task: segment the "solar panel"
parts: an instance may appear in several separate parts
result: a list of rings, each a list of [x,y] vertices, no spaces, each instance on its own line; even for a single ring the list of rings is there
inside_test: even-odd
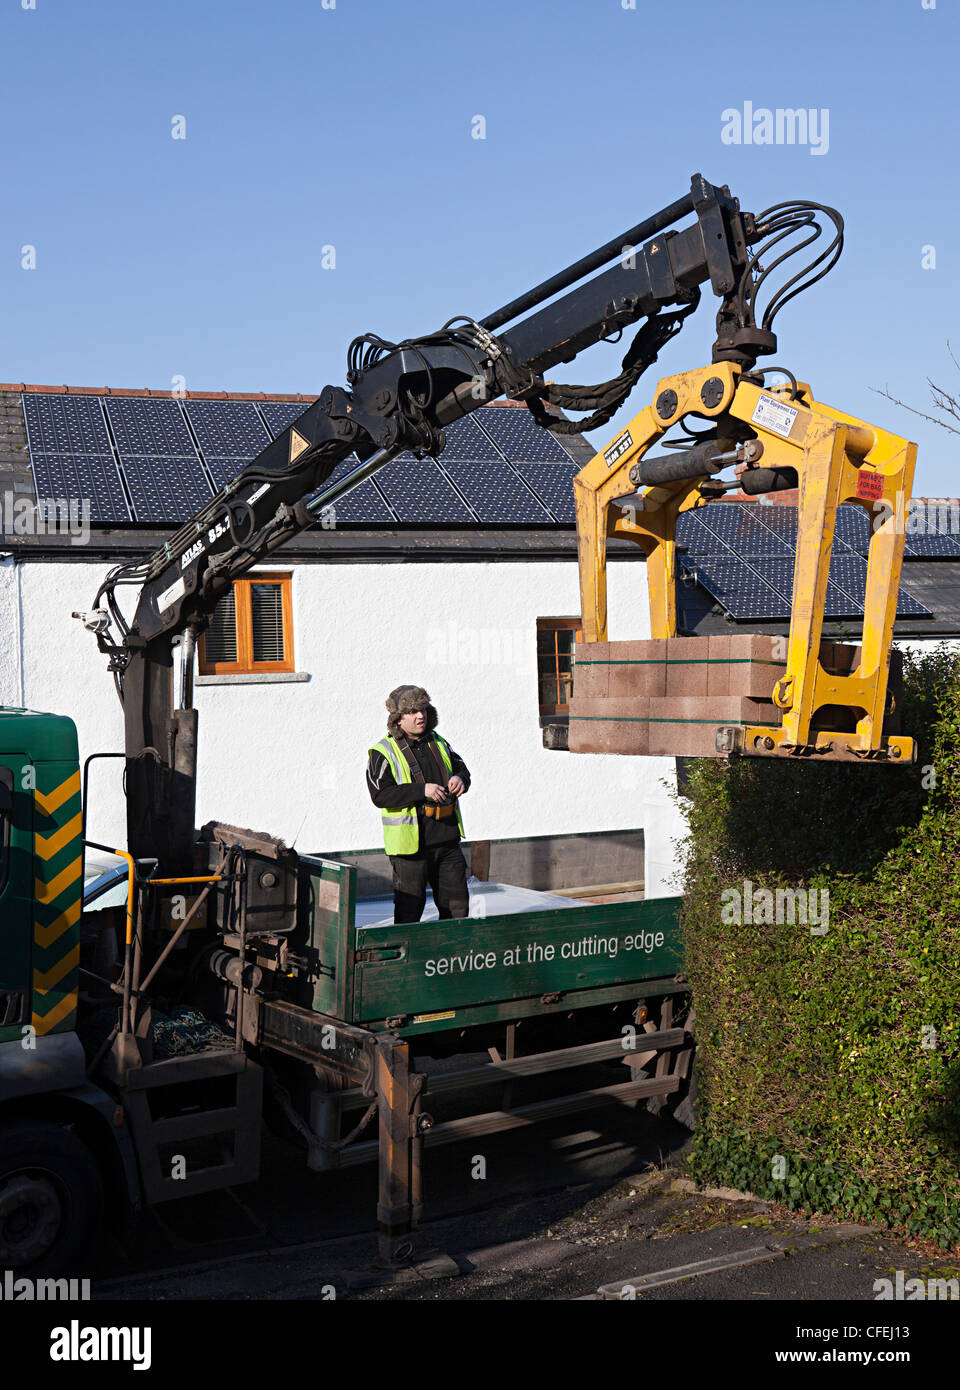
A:
[[[407,455],[401,455],[378,471],[377,482],[394,511],[403,522],[472,524],[475,519],[432,458],[418,461]]]
[[[211,499],[212,492],[197,458],[194,454],[184,458],[123,456],[121,464],[138,522],[181,522],[187,520]]]
[[[733,558],[729,547],[708,527],[702,521],[696,511],[688,511],[678,516],[676,523],[676,539],[678,546],[683,546],[690,555],[703,556],[712,555],[719,557]]]
[[[779,592],[790,603],[792,599],[795,563],[795,556],[788,559],[766,558],[756,561],[756,567],[768,584]],[[862,617],[863,612],[862,598],[858,606],[853,596],[844,591],[828,578],[823,616],[833,619]],[[829,574],[835,578],[834,567],[839,557],[833,556]],[[856,560],[860,558],[852,555],[845,558]]]
[[[861,506],[853,504],[844,504],[838,507],[835,528],[835,537],[843,542],[854,553],[862,556],[866,555],[871,532],[871,519]]]
[[[187,400],[184,405],[205,458],[231,458],[250,461],[270,442],[269,434],[252,402],[240,401],[207,401]]]
[[[789,553],[795,555],[798,525],[796,506],[785,504],[715,502],[679,518],[677,536],[681,541],[681,522],[688,516],[692,520],[686,523],[699,554],[726,554],[725,545],[711,544],[709,537],[696,529],[698,523],[708,528],[740,555],[783,555],[783,551],[778,545],[768,549],[762,542],[756,543],[767,532],[773,532]],[[869,521],[859,507],[846,506],[838,509],[833,550],[837,554],[864,553],[869,533]],[[739,530],[728,514],[735,509],[749,522]],[[864,548],[862,552],[858,548],[862,541]]]
[[[548,511],[536,500],[511,466],[503,462],[484,460],[477,462],[452,462],[447,465],[446,471],[463,494],[482,522],[508,524],[552,524],[552,519]]]
[[[946,534],[933,534],[921,535],[908,533],[905,538],[905,556],[923,558],[956,557],[960,556],[960,538]]]
[[[557,521],[564,524],[575,523],[576,519],[572,479],[580,470],[578,465],[570,463],[564,465],[544,463],[518,464],[517,470],[539,499],[549,510]]]
[[[180,407],[174,399],[116,397],[104,398],[104,405],[120,454],[157,457],[196,458],[195,448]]]
[[[286,429],[309,407],[310,403],[306,401],[300,402],[265,401],[258,403],[258,407],[265,420],[272,437],[277,438]]]
[[[790,602],[737,558],[723,559],[708,557],[691,563],[681,561],[681,570],[693,574],[700,585],[716,598],[733,618],[768,620],[790,617]]]
[[[444,465],[451,461],[461,461],[484,460],[496,461],[502,459],[502,455],[497,449],[472,416],[468,416],[445,427],[446,442],[441,458]]]
[[[472,417],[493,442],[510,461],[518,463],[570,463],[571,456],[552,433],[537,424],[528,410],[516,407],[484,407]]]
[[[64,454],[87,457],[111,455],[111,447],[98,396],[83,396],[43,395],[30,392],[22,394],[22,400],[31,452],[43,455]]]
[[[865,600],[867,565],[867,561],[859,556],[839,556],[834,558],[831,568],[831,576],[858,605],[857,613],[862,614]],[[897,609],[897,617],[930,615],[931,610],[914,598],[902,588],[898,592]]]
[[[791,554],[795,553],[797,537],[797,507],[781,504],[740,504],[759,525],[772,532],[786,545]]]
[[[753,518],[745,508],[735,503],[722,503],[716,502],[698,509],[699,520],[716,535],[738,555],[746,557],[789,556],[793,553],[785,540]]]
[[[213,479],[215,490],[218,492],[229,483],[234,480],[250,460],[235,457],[223,458],[206,456],[204,461]]]
[[[63,454],[53,455],[35,453],[30,456],[38,500],[64,498],[81,504],[85,500],[89,502],[91,521],[95,523],[126,522],[130,520],[130,513],[113,457],[84,454]]]

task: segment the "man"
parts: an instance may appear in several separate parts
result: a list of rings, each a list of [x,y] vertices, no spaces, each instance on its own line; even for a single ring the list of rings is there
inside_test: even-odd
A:
[[[388,712],[387,737],[369,749],[367,781],[372,802],[381,810],[385,848],[393,867],[395,923],[419,922],[426,904],[426,889],[429,882],[441,921],[465,917],[470,913],[465,864],[459,844],[464,830],[458,800],[470,788],[470,773],[462,760],[436,732],[437,714],[424,688],[404,684],[392,691],[385,704]]]

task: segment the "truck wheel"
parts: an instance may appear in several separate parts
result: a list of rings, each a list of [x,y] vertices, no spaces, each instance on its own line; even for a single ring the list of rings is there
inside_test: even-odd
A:
[[[103,1184],[97,1164],[87,1147],[70,1131],[49,1121],[18,1121],[0,1130],[0,1267],[26,1274],[60,1274],[77,1268],[88,1272],[103,1215]]]

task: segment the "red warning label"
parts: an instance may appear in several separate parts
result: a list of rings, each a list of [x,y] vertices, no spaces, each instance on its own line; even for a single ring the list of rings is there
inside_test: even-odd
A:
[[[858,471],[857,497],[868,500],[877,500],[882,497],[883,489],[883,475],[868,469],[862,469]]]

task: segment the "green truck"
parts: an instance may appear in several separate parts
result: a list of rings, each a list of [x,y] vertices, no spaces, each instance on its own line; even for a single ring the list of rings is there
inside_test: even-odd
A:
[[[357,909],[358,863],[294,853],[269,837],[212,824],[199,833],[192,872],[158,878],[156,860],[117,859],[107,874],[88,873],[84,902],[84,864],[106,848],[84,840],[84,784],[74,723],[64,716],[5,708],[0,717],[0,1266],[31,1273],[87,1269],[102,1231],[128,1236],[142,1207],[258,1178],[263,1121],[297,1142],[317,1171],[376,1159],[380,1164],[379,1256],[393,1262],[412,1256],[421,1209],[423,1149],[598,1105],[685,1094],[694,1040],[683,978],[678,900],[583,902],[413,926],[365,925]]]

